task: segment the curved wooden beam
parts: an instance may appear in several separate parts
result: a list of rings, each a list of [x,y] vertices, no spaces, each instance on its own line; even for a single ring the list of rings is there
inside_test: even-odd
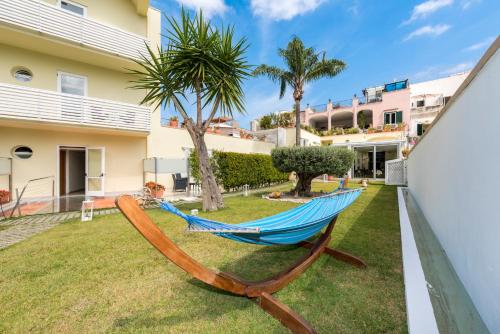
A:
[[[218,288],[238,295],[246,295],[245,292],[247,285],[240,281],[235,277],[227,277],[209,269],[199,263],[183,251],[164,234],[154,223],[151,219],[139,206],[136,200],[130,196],[121,196],[116,201],[116,205],[133,226],[161,253],[175,264],[185,271],[201,281]]]

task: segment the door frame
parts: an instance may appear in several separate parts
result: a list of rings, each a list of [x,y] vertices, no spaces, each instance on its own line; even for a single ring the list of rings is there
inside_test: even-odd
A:
[[[105,178],[106,174],[105,163],[105,147],[103,146],[86,146],[85,149],[85,195],[88,196],[104,196],[105,192]],[[101,155],[101,191],[89,191],[88,188],[88,151],[90,150],[101,150],[102,154]]]

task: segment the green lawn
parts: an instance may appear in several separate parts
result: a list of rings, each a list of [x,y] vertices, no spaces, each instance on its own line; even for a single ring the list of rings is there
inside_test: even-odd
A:
[[[250,300],[218,291],[195,280],[164,258],[145,241],[120,214],[96,218],[90,223],[68,222],[16,245],[0,251],[0,332],[115,333],[287,333],[286,329]],[[333,234],[332,245],[362,257],[370,267],[364,271],[323,256],[295,281],[275,296],[298,312],[314,326],[319,333],[406,333],[406,320],[398,216],[395,187],[370,185],[354,205],[341,215]],[[188,253],[206,265],[237,274],[250,279],[264,278],[292,263],[304,250],[291,247],[262,247],[237,243],[209,235],[184,233],[185,224],[173,216],[153,209],[150,214],[163,230]],[[215,219],[235,223],[280,212],[296,204],[266,201],[255,195],[247,198],[238,196],[226,198],[226,208],[218,212],[202,215]],[[333,185],[316,184],[315,189],[331,190]],[[191,203],[186,209],[199,206]]]

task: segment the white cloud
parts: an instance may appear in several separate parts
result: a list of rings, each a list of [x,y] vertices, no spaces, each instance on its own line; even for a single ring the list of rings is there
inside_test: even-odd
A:
[[[464,0],[463,2],[462,0],[461,6],[463,10],[467,10],[468,9],[472,6],[481,2],[481,0]]]
[[[411,18],[403,23],[407,24],[421,18],[424,18],[442,8],[447,6],[452,5],[454,0],[429,0],[415,6],[412,13]],[[476,1],[474,0],[468,0],[471,1]]]
[[[211,17],[217,15],[223,15],[228,8],[224,2],[224,0],[176,0],[179,4],[192,9],[198,10],[202,9],[205,17]]]
[[[466,62],[464,63],[460,63],[450,67],[442,70],[440,73],[440,75],[449,75],[467,71],[473,67],[473,63],[471,62]]]
[[[416,37],[419,37],[427,35],[435,37],[440,35],[444,33],[452,27],[450,25],[442,24],[437,24],[439,25],[432,26],[430,25],[424,26],[414,31],[407,35],[404,39],[404,41],[407,41]]]
[[[490,37],[486,39],[470,46],[464,49],[463,51],[476,51],[484,48],[489,46],[494,40],[496,38],[492,37]]]
[[[301,15],[314,10],[323,3],[326,1],[324,0],[251,0],[251,7],[254,15],[278,21],[279,20],[288,20],[298,15]]]

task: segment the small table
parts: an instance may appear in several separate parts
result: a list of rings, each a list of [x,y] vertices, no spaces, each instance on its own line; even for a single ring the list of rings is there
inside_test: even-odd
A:
[[[191,195],[191,190],[195,196],[201,193],[201,187],[199,183],[197,182],[189,182],[188,189],[188,194]]]

